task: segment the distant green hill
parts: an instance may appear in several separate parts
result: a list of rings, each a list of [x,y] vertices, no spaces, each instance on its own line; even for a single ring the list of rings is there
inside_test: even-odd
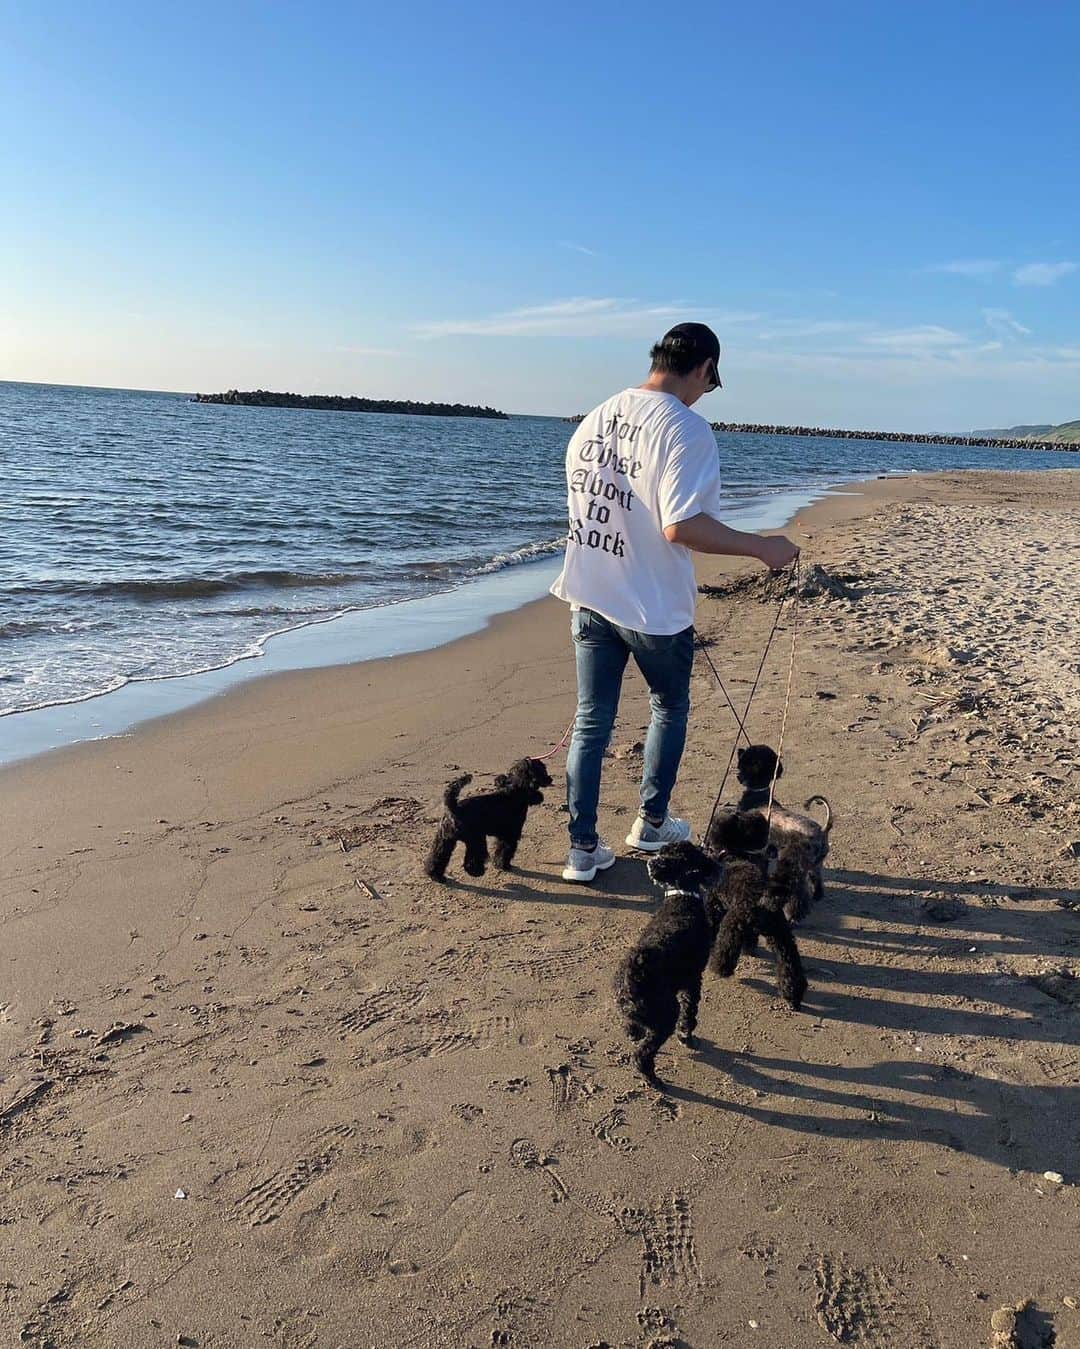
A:
[[[1030,425],[1021,425],[1003,429],[980,430],[971,434],[1001,439],[1025,439],[1045,441],[1053,443],[1080,443],[1080,420],[1055,425],[1048,424]]]

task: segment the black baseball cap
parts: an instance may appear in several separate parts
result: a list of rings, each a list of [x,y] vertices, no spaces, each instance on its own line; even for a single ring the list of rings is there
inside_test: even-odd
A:
[[[675,326],[668,331],[657,345],[662,349],[669,348],[679,353],[680,357],[687,357],[694,367],[711,360],[714,364],[718,388],[720,384],[718,367],[721,351],[720,342],[715,333],[705,324],[693,322],[685,322]]]

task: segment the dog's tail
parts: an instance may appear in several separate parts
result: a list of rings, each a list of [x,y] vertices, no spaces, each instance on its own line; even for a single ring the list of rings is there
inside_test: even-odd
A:
[[[457,814],[460,791],[472,781],[472,774],[464,774],[449,783],[444,791],[443,800],[447,812],[453,816]]]
[[[808,809],[814,803],[819,802],[824,805],[826,814],[825,821],[823,825],[823,830],[827,837],[830,832],[833,822],[833,815],[830,804],[826,798],[818,793],[808,798],[804,804],[804,808]]]

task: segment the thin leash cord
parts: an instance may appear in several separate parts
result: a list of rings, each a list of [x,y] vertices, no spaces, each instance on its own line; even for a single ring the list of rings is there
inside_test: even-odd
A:
[[[744,724],[726,688],[714,663],[705,646],[701,645],[698,648],[705,659],[738,725],[739,732],[746,741],[748,747],[752,742]]]
[[[753,681],[742,716],[741,725],[744,726],[757,690],[763,669],[784,609],[792,590],[792,584],[796,579],[798,572],[798,558],[795,559],[789,579],[788,587],[782,596]],[[706,837],[711,829],[718,808],[734,761],[739,742],[737,734],[710,814]]]
[[[794,593],[792,607],[792,623],[791,646],[786,691],[773,775],[770,783],[768,807],[766,819],[767,826],[771,828],[775,789],[781,766],[781,758],[790,704],[795,666],[799,611],[799,556],[794,561]]]
[[[551,750],[544,754],[532,756],[541,761],[545,761],[551,758],[568,743],[574,729],[576,722],[576,712],[574,717],[569,724],[563,736],[560,740]]]

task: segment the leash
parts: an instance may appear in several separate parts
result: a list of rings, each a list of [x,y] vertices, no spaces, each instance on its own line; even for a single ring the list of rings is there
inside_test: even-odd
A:
[[[749,747],[752,743],[744,723],[739,714],[733,702],[707,649],[704,645],[699,645],[698,649],[705,658],[722,693],[738,725],[739,731]]]
[[[741,734],[746,735],[745,724],[758,687],[767,657],[779,625],[784,608],[794,593],[796,603],[795,614],[797,619],[798,586],[800,574],[798,555],[792,565],[788,580],[788,585],[782,596],[755,675],[741,719],[735,711]],[[739,744],[739,735],[737,734],[710,814],[706,837],[714,821]],[[781,747],[786,725],[794,666],[795,650],[795,627],[793,624],[793,638],[787,689],[780,740]],[[780,761],[778,746],[776,764],[770,790],[769,813],[771,820],[772,800]],[[709,665],[714,668],[710,658]]]
[[[541,761],[545,761],[551,758],[568,743],[573,731],[576,721],[576,712],[575,717],[572,719],[560,741],[550,750],[546,754],[531,756]]]
[[[768,807],[766,819],[767,825],[770,829],[774,802],[775,786],[780,772],[782,751],[790,704],[796,656],[800,595],[799,578],[799,557],[797,556],[793,565],[794,589],[792,611],[791,646],[786,691],[773,775],[770,784]]]

